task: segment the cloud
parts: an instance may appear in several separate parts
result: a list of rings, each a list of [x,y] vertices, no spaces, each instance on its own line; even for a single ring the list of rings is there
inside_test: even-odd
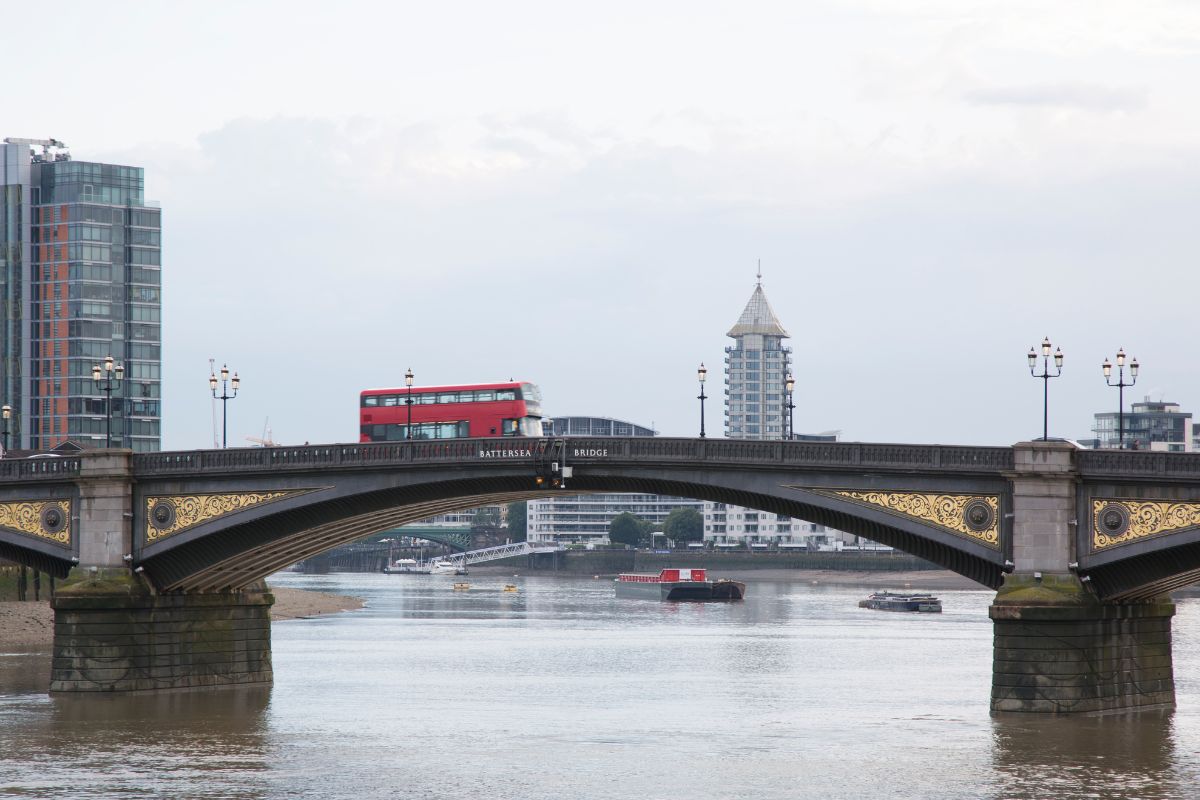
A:
[[[1143,87],[1117,86],[1077,83],[1002,86],[970,90],[964,94],[964,98],[969,104],[991,106],[1019,106],[1082,110],[1095,112],[1136,111],[1146,107],[1148,91]]]

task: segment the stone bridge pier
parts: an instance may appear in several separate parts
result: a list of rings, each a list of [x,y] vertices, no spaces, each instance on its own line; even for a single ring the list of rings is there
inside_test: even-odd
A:
[[[1084,510],[1079,503],[1079,476],[1073,462],[1077,447],[1064,441],[1019,443],[1014,449],[1014,469],[1011,475],[1013,519],[1013,572],[1008,574],[989,611],[995,628],[991,712],[1084,713],[1130,711],[1173,707],[1175,699],[1171,647],[1171,621],[1175,608],[1168,596],[1141,602],[1099,602],[1076,571],[1081,540],[1077,534]]]
[[[133,534],[132,517],[132,453],[128,450],[105,450],[82,453],[78,479],[80,512],[74,526],[79,538],[79,564],[57,590],[53,602],[55,621],[51,683],[51,692],[136,692],[269,683],[272,679],[270,640],[270,609],[273,599],[264,585],[244,591],[197,594],[159,594],[131,567]]]

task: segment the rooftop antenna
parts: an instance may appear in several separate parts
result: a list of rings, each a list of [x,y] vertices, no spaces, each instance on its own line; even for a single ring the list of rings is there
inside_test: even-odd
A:
[[[761,287],[762,274],[761,269],[761,259],[758,259],[757,280],[757,286]]]

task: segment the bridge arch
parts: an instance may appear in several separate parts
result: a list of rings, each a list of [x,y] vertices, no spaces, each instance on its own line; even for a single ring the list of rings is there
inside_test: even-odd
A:
[[[149,465],[135,489],[134,528],[139,533],[133,559],[159,590],[169,592],[221,591],[242,588],[290,564],[379,531],[448,511],[550,495],[631,492],[678,496],[742,506],[801,519],[855,533],[918,556],[995,589],[1001,583],[1006,558],[1004,534],[1009,503],[1006,480],[994,469],[950,448],[891,447],[881,454],[841,448],[805,452],[779,443],[678,440],[603,440],[499,440],[303,448],[273,455],[269,462],[246,463],[264,451],[244,451],[240,459],[216,455],[216,464],[196,464],[189,460]],[[556,465],[572,467],[564,489],[537,488],[535,477]],[[912,468],[919,458],[938,462],[939,468],[922,470]],[[169,473],[191,473],[184,482]]]

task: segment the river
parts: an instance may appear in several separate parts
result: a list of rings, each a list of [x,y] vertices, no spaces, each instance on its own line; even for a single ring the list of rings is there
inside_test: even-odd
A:
[[[470,575],[470,591],[453,591],[451,577],[280,573],[271,583],[364,597],[367,608],[326,618],[281,622],[273,625],[274,687],[131,697],[48,696],[48,653],[0,652],[0,796],[57,798],[483,798],[487,800],[745,798],[996,798],[1195,798],[1200,790],[1200,599],[1180,599],[1174,628],[1177,711],[1096,717],[988,716],[992,630],[987,614],[991,591],[942,591],[943,614],[898,614],[857,608],[867,589],[788,582],[750,582],[744,603],[674,604],[614,598],[611,580]]]

